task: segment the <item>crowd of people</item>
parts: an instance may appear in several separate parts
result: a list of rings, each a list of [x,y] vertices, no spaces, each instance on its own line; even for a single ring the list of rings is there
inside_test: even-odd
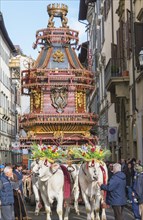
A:
[[[114,214],[115,219],[118,220],[124,220],[123,214],[123,210],[124,206],[128,203],[132,205],[132,209],[135,219],[136,220],[143,220],[143,167],[140,162],[134,158],[132,159],[127,161],[123,159],[122,159],[120,163],[112,163],[108,164],[108,184],[106,185],[99,182],[98,183],[101,189],[107,191],[106,202],[108,205],[112,206]]]
[[[14,166],[12,166],[9,164],[5,166],[2,163],[0,166],[0,220],[29,220],[32,218],[28,217],[25,205],[23,193],[23,183],[24,179],[22,171],[22,166],[21,164],[17,164]]]
[[[108,183],[104,184],[97,182],[101,190],[107,191],[106,199],[106,203],[113,208],[114,215],[116,220],[124,220],[123,213],[123,208],[127,203],[131,205],[135,220],[143,220],[143,167],[140,162],[134,158],[128,161],[121,159],[120,163],[107,163],[108,173]],[[1,164],[0,167],[0,220],[28,220],[32,219],[27,215],[24,198],[23,191],[23,184],[24,178],[22,171],[22,165],[17,163],[14,167],[9,164],[5,166]]]

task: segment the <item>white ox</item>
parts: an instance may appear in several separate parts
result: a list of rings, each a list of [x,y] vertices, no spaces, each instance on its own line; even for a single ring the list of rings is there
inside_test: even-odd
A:
[[[70,198],[74,200],[74,207],[77,214],[79,215],[79,210],[78,201],[80,192],[79,187],[79,180],[78,182],[79,171],[80,165],[74,164],[68,164],[70,165],[65,164],[64,165],[67,169],[70,174],[71,180],[71,194],[72,198]],[[31,176],[33,192],[34,193],[36,205],[35,210],[35,215],[39,215],[40,210],[42,206],[41,201],[40,193],[39,188],[38,178],[39,172],[39,165],[38,160],[32,162],[31,165],[32,176]]]
[[[51,220],[51,206],[55,199],[57,202],[57,206],[56,210],[59,217],[59,220],[63,220],[63,211],[64,191],[64,176],[63,172],[60,168],[58,164],[53,164],[52,166],[49,162],[41,160],[33,167],[32,171],[36,173],[39,173],[38,180],[39,188],[41,195],[42,199],[44,203],[46,214],[47,217],[46,220]],[[69,199],[66,199],[65,203],[66,205],[65,209],[66,208],[64,216],[64,220],[68,220],[68,214],[70,209],[69,204]]]
[[[38,159],[36,162],[36,160],[32,162],[31,165],[32,177],[31,175],[32,187],[35,198],[36,205],[35,210],[35,215],[39,215],[40,210],[42,206],[41,202],[41,198],[39,188],[38,177],[39,173],[38,172],[39,168]]]
[[[72,188],[71,191],[71,196],[74,198],[70,198],[74,200],[74,207],[77,214],[78,216],[79,214],[79,210],[78,201],[80,192],[79,185],[79,171],[80,165],[74,164],[70,164],[68,165],[64,164],[67,168],[68,172],[70,173],[71,181]]]
[[[106,165],[105,163],[99,164],[101,163],[93,161],[91,162],[86,162],[81,165],[79,173],[79,182],[83,199],[84,200],[87,216],[87,220],[100,220],[100,214],[99,216],[100,206],[102,202],[103,204],[104,194],[103,196],[103,191],[100,191],[100,187],[98,186],[97,181],[101,182],[102,184],[104,181],[104,176],[103,171],[106,175],[106,184],[108,179],[108,174]],[[105,208],[102,208],[101,220],[106,220],[106,217]],[[96,217],[95,217],[94,213],[96,213]]]

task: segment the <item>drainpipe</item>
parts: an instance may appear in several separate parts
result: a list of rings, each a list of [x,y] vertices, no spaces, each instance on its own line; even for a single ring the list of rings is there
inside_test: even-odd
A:
[[[135,18],[134,20],[134,15],[133,0],[130,0],[130,4],[131,18],[131,40],[132,56],[132,72],[133,72],[132,74],[133,78],[132,93],[132,116],[133,114],[132,121],[132,127],[135,120],[136,120],[135,115],[137,111],[138,114],[138,110],[136,106],[136,81],[135,72],[136,74],[135,69],[135,37],[134,24]],[[133,151],[132,149],[132,153],[133,155]],[[132,142],[133,145],[132,148],[134,145]],[[133,126],[132,129],[133,131]]]
[[[133,2],[134,1],[130,0],[130,4],[131,18],[131,40],[132,56],[132,63],[133,79],[132,95],[133,99],[132,97],[132,108],[133,114],[134,116],[135,112],[138,112],[138,110],[136,106],[136,85],[135,70],[135,42],[134,35],[135,37],[134,26],[134,17],[133,6]]]
[[[114,19],[113,6],[113,0],[111,0],[111,16],[112,30],[112,42],[114,45]]]

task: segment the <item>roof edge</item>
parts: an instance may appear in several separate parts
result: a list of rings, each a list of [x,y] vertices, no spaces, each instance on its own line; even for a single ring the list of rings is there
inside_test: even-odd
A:
[[[3,16],[1,10],[0,12],[0,29],[4,38],[6,41],[12,53],[16,53],[16,49],[11,40],[6,29],[4,22]]]

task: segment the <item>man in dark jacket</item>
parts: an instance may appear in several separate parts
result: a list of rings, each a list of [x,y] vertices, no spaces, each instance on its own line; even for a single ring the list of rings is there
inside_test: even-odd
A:
[[[108,185],[102,184],[98,182],[99,187],[100,185],[101,190],[103,190],[107,191],[106,203],[109,205],[111,205],[113,209],[115,218],[117,220],[123,220],[123,209],[124,205],[126,205],[127,198],[126,197],[126,190],[125,192],[126,186],[126,177],[124,173],[122,172],[121,171],[121,166],[119,163],[115,163],[113,166],[113,175],[109,181]]]
[[[139,204],[137,198],[136,190],[137,180],[139,173],[140,169],[137,169],[141,166],[135,165],[134,169],[135,173],[133,181],[132,194],[132,208],[135,219],[136,220],[141,220],[141,218],[139,210]]]
[[[126,184],[127,196],[127,200],[128,198],[127,202],[132,203],[132,188],[133,184],[134,176],[135,173],[131,163],[130,161],[127,165],[127,168],[124,173],[125,173],[126,177]]]
[[[20,164],[16,164],[14,170],[13,171],[14,175],[15,173],[17,177],[19,182],[19,188],[21,192],[22,196],[23,194],[23,181],[22,183],[23,179],[22,169],[22,165]]]
[[[135,169],[137,172],[138,173],[137,176],[136,180],[136,184],[134,188],[135,193],[139,204],[139,209],[141,217],[141,220],[143,220],[143,167],[139,165],[138,164],[135,168]]]
[[[4,169],[3,173],[0,179],[0,194],[1,210],[1,219],[4,220],[13,220],[15,219],[14,214],[14,201],[13,188],[11,184],[10,179],[13,175],[12,168],[8,166],[7,165]]]

